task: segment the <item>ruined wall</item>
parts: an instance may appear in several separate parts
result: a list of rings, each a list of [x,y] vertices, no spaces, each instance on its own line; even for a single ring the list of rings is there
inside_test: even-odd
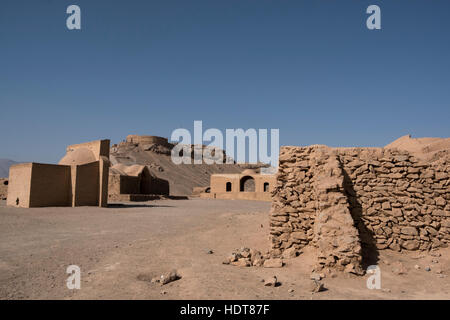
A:
[[[136,135],[128,135],[126,138],[126,142],[130,143],[141,144],[145,145],[148,144],[155,144],[168,145],[168,139],[163,137],[156,136]]]
[[[71,205],[71,197],[72,191],[71,184],[71,167],[67,166],[35,163],[25,163],[11,166],[8,189],[7,205],[11,206],[22,207],[62,206]]]
[[[104,140],[97,140],[89,142],[79,144],[71,145],[66,148],[66,153],[68,154],[78,149],[86,149],[90,150],[93,154],[95,158],[96,161],[100,161],[100,157],[105,157],[109,159],[110,147],[110,140],[106,139]],[[80,164],[78,163],[73,163],[76,164]]]
[[[75,180],[75,185],[73,185],[73,206],[95,206],[99,205],[99,198],[100,194],[99,189],[99,162],[92,162],[84,165],[72,166],[72,172],[76,172],[72,175],[72,179]]]
[[[31,178],[32,172],[32,163],[27,163],[23,164],[19,164],[11,166],[9,172],[9,179],[7,201],[7,206],[29,207],[30,205]]]
[[[213,174],[210,178],[210,192],[201,194],[200,197],[204,198],[227,199],[257,200],[262,201],[271,201],[271,191],[273,190],[276,180],[274,175],[269,175],[252,172],[247,172],[251,170],[247,170],[240,174]],[[244,181],[252,181],[252,191],[246,190]],[[231,188],[227,190],[227,182]],[[267,183],[266,192],[264,187]]]
[[[421,162],[405,152],[375,148],[346,148],[334,149],[323,146],[311,146],[309,147],[282,147],[280,151],[279,169],[276,186],[272,193],[271,228],[271,236],[272,248],[275,255],[292,246],[301,247],[311,243],[320,248],[321,240],[325,239],[324,250],[321,254],[327,259],[327,254],[336,258],[335,262],[327,261],[324,265],[340,264],[344,268],[351,262],[343,256],[358,254],[358,246],[353,240],[348,239],[350,248],[346,249],[341,246],[346,243],[337,237],[334,245],[328,235],[339,234],[348,227],[348,215],[343,214],[348,207],[362,247],[362,255],[372,247],[376,250],[388,248],[395,250],[425,250],[447,245],[450,241],[450,196],[449,163],[445,158],[433,164]],[[320,182],[325,176],[332,185],[324,188]],[[329,221],[334,221],[328,229]],[[332,177],[336,178],[334,182],[330,182]],[[324,230],[327,234],[321,234]]]
[[[8,184],[8,178],[0,178],[0,200],[6,200],[7,196]]]

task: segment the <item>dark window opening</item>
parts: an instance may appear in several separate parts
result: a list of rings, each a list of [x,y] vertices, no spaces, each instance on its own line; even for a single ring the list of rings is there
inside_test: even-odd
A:
[[[269,184],[270,183],[266,182],[264,184],[264,192],[268,192],[269,190]]]
[[[232,190],[232,186],[231,182],[227,182],[226,185],[226,192],[231,192]]]

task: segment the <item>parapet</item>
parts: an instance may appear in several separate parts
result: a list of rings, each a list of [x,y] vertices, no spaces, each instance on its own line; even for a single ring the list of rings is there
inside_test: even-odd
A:
[[[155,144],[168,145],[168,139],[163,137],[156,136],[140,135],[128,135],[126,138],[126,142],[131,143],[146,145],[147,144]]]
[[[109,159],[110,144],[110,140],[107,139],[103,140],[97,140],[89,142],[79,144],[71,145],[66,148],[66,155],[60,160],[59,164],[66,165],[79,165],[89,163],[95,161],[99,161],[102,156]]]

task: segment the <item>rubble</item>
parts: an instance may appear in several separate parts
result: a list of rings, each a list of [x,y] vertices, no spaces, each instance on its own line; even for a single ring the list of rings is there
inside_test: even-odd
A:
[[[177,270],[173,269],[173,270],[167,272],[158,277],[153,278],[151,281],[153,283],[159,283],[162,285],[164,285],[174,281],[178,280],[182,278],[181,275],[178,274]]]
[[[280,285],[280,283],[278,281],[276,276],[271,276],[273,277],[270,277],[266,279],[264,279],[264,286],[270,286],[275,287]]]

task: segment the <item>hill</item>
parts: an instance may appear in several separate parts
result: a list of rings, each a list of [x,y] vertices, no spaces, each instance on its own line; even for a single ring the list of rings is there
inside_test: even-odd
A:
[[[128,136],[126,141],[113,145],[110,151],[110,159],[112,165],[120,164],[129,165],[139,164],[148,166],[151,172],[157,177],[169,181],[170,195],[191,195],[194,187],[204,187],[209,186],[211,174],[222,173],[239,173],[248,168],[256,168],[265,167],[265,165],[234,164],[181,164],[177,165],[172,162],[171,157],[171,151],[175,144],[168,143],[166,138],[147,136]],[[193,146],[191,145],[191,150],[193,153]]]
[[[450,138],[431,138],[427,137],[421,138],[411,138],[411,135],[405,135],[385,146],[385,148],[395,148],[400,150],[407,151],[414,155],[416,157],[423,160],[430,161],[434,161],[445,156],[450,155]]]
[[[18,163],[14,161],[7,159],[0,159],[0,178],[7,178],[9,175],[9,167],[12,165]]]

